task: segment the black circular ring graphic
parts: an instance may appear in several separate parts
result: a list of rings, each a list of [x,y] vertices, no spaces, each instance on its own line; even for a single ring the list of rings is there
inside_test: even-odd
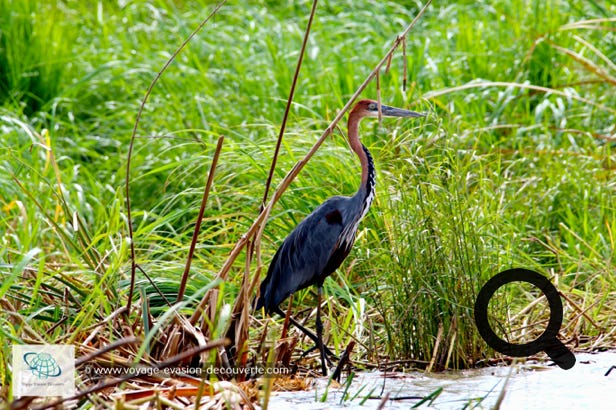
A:
[[[547,278],[536,272],[528,269],[517,268],[501,272],[493,277],[483,286],[478,295],[474,308],[476,324],[480,334],[489,346],[504,354],[516,357],[529,356],[544,350],[556,364],[564,369],[569,369],[575,365],[575,356],[557,338],[563,319],[563,307],[558,291]],[[550,317],[548,325],[543,334],[533,341],[523,344],[514,344],[505,341],[495,334],[488,322],[488,305],[495,292],[501,287],[512,282],[527,282],[539,288],[546,297],[550,308]]]

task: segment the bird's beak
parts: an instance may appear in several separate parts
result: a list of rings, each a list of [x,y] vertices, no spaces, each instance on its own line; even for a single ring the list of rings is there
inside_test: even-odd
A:
[[[394,117],[425,117],[426,114],[416,112],[398,108],[393,107],[384,105],[381,105],[381,111],[383,116]]]

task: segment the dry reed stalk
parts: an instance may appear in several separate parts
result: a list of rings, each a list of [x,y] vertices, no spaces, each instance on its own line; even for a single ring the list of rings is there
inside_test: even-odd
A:
[[[255,233],[253,242],[249,242],[253,236],[247,236],[249,247],[246,260],[245,273],[239,295],[233,309],[231,316],[232,319],[226,336],[234,341],[234,345],[240,347],[237,353],[240,354],[239,350],[246,352],[241,346],[247,345],[248,339],[248,331],[250,322],[249,301],[249,297],[256,285],[260,276],[261,264],[261,238],[265,224],[262,224],[260,229]],[[293,78],[273,156],[259,212],[263,212],[268,197],[269,191],[286,126],[305,52],[316,10],[318,0],[314,0],[312,6],[306,29],[304,35]],[[257,265],[257,271],[250,284],[246,283],[250,275],[250,267],[252,263],[253,253],[256,253]],[[244,360],[240,357],[240,364]],[[207,298],[206,294],[203,299]],[[263,220],[267,220],[267,216]]]
[[[148,87],[139,108],[131,135],[128,149],[126,170],[125,183],[125,190],[127,214],[128,235],[129,239],[131,266],[129,293],[126,307],[127,307],[126,315],[130,316],[135,283],[137,265],[133,234],[131,209],[130,194],[130,171],[132,155],[138,127],[147,101],[155,86],[163,74],[179,54],[199,31],[204,27],[226,2],[226,0],[221,0],[210,13],[173,53],[156,75]]]
[[[442,339],[444,329],[443,324],[442,322],[439,322],[439,325],[435,342],[433,350],[431,359],[428,366],[427,365],[426,371],[427,373],[431,372],[434,366],[437,355]]]
[[[220,136],[217,142],[216,150],[213,157],[202,199],[200,208],[193,233],[192,239],[188,254],[184,271],[181,279],[180,288],[177,296],[176,303],[180,303],[184,295],[192,261],[197,242],[204,213],[207,202],[213,181],[213,179],[224,140],[224,136]]]
[[[286,127],[287,122],[290,109],[293,99],[297,82],[305,53],[305,51],[317,6],[318,0],[313,0],[312,6],[307,25],[304,35],[295,70],[288,98],[285,109],[271,164],[270,169],[265,188],[260,210],[261,213],[266,203],[273,176],[276,166],[280,148]]]

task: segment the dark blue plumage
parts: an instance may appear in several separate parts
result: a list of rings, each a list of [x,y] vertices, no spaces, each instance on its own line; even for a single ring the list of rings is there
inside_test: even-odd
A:
[[[338,196],[330,198],[317,208],[299,224],[287,237],[279,248],[271,262],[267,275],[261,286],[260,292],[261,296],[257,302],[256,309],[264,307],[267,313],[272,313],[279,304],[293,293],[312,285],[322,286],[324,280],[339,267],[348,254],[354,242],[358,221],[357,214],[349,213],[348,209],[358,208],[358,197],[342,197]]]

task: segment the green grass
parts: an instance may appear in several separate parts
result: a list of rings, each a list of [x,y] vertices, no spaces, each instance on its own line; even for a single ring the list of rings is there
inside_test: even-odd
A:
[[[380,81],[383,103],[431,112],[426,120],[363,122],[362,139],[374,155],[378,173],[377,199],[361,228],[355,248],[341,269],[326,284],[327,337],[338,351],[357,338],[354,361],[374,363],[403,360],[424,364],[434,359],[433,369],[467,367],[494,355],[476,333],[471,310],[480,285],[497,272],[518,265],[546,273],[566,297],[562,337],[591,336],[580,348],[614,346],[616,207],[615,107],[616,61],[614,2],[508,0],[500,2],[434,2],[407,39],[408,91],[402,92],[402,55],[398,52]],[[98,2],[96,8],[73,1],[47,2],[1,0],[0,43],[0,230],[3,239],[0,248],[0,396],[10,400],[10,344],[23,342],[82,343],[96,324],[102,324],[93,347],[127,336],[108,317],[125,305],[130,267],[124,192],[125,167],[130,133],[144,92],[164,62],[214,5],[209,1]],[[310,4],[272,1],[248,1],[224,6],[164,73],[145,108],[132,158],[131,195],[137,262],[170,300],[174,300],[218,135],[226,136],[191,272],[188,296],[208,287],[230,252],[257,215]],[[274,187],[311,146],[418,9],[403,2],[324,1],[319,4],[275,176]],[[359,181],[359,165],[339,133],[325,143],[274,208],[261,245],[266,266],[279,243],[302,218],[328,196],[353,194]],[[244,272],[243,253],[221,290],[218,306],[234,303]],[[169,309],[150,281],[138,272],[136,298],[146,293],[155,318]],[[519,310],[533,299],[512,291],[495,314],[502,323],[508,309]],[[315,299],[311,290],[294,296],[296,316],[312,311]],[[149,328],[136,311],[127,322],[136,336],[145,338]],[[263,328],[253,325],[250,348],[257,344]],[[376,87],[372,83],[362,96],[376,98]],[[279,327],[269,326],[269,340],[277,338]]]

